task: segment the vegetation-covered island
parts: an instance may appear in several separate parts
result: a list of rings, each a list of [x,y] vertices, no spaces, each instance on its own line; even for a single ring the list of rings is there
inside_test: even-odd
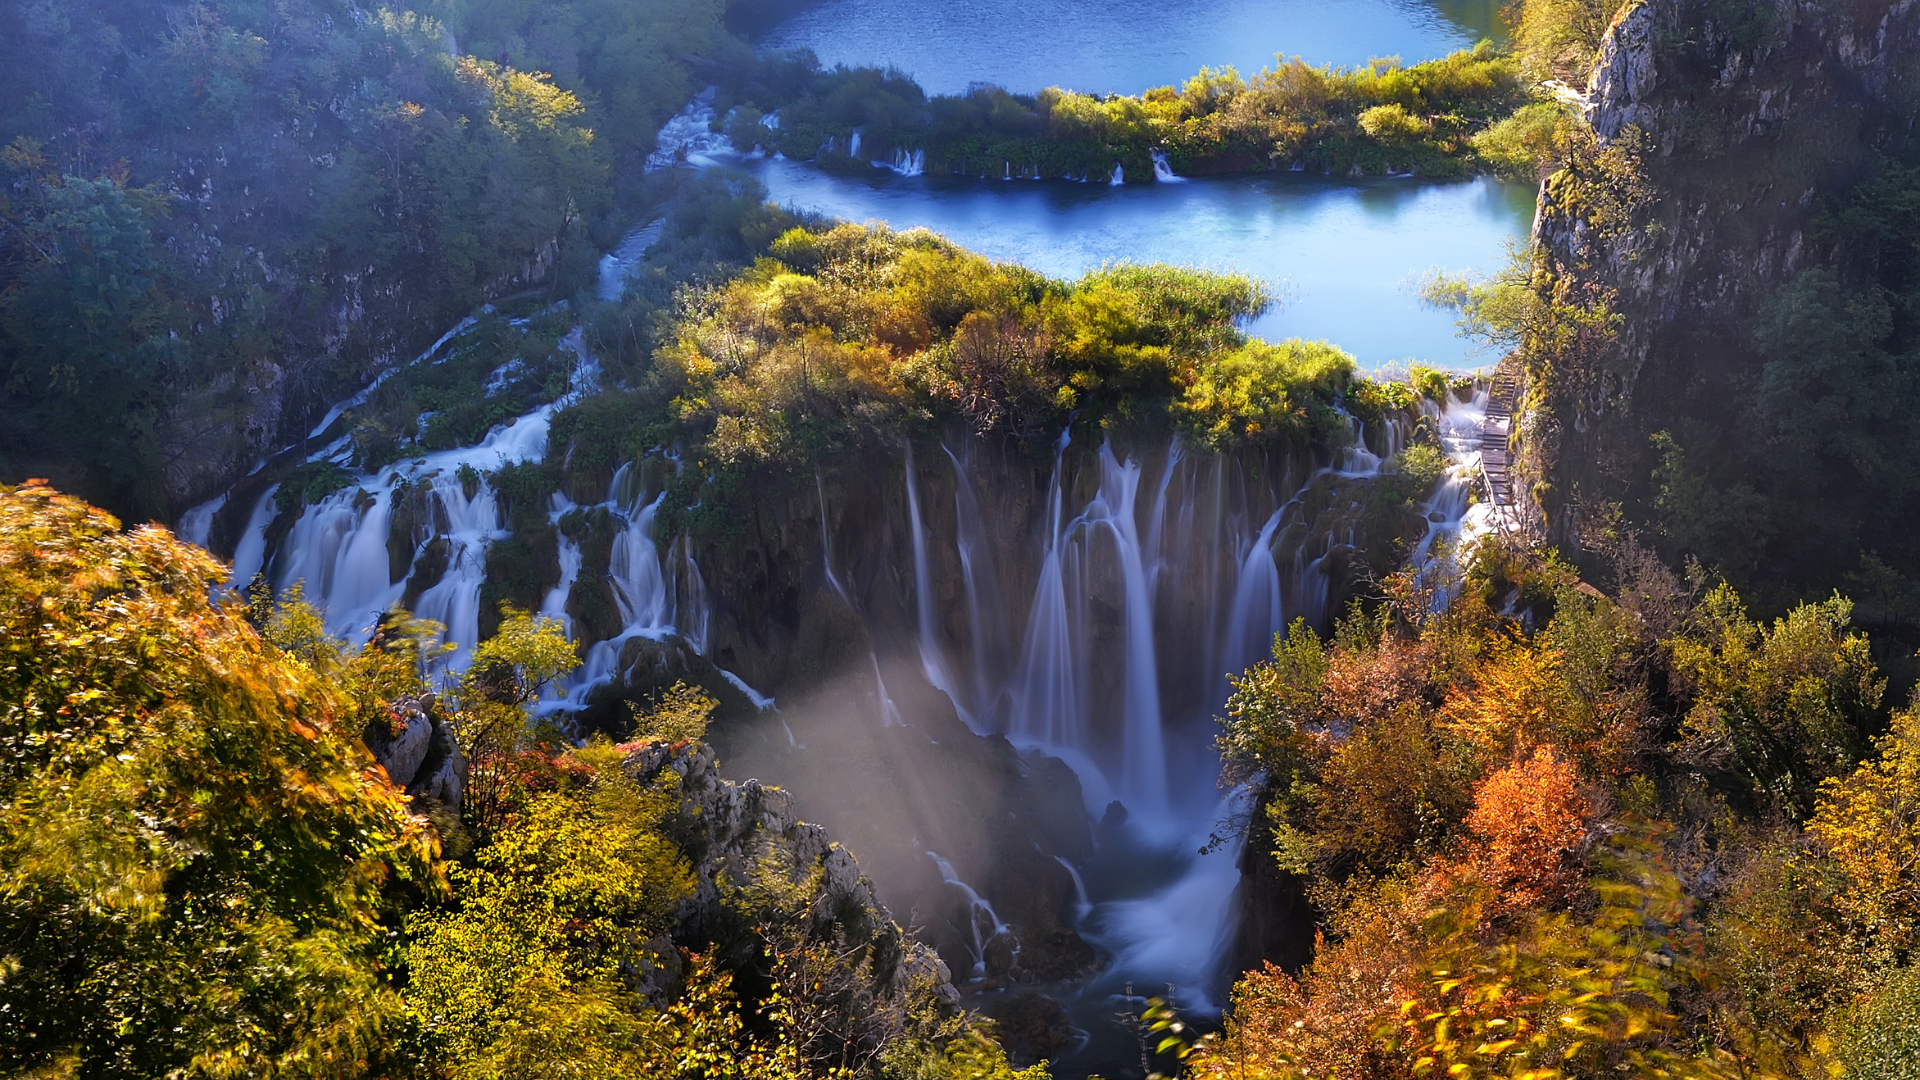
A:
[[[1132,97],[986,88],[929,97],[904,73],[759,50],[752,36],[799,10],[779,0],[422,0],[409,8],[333,0],[20,1],[0,18],[0,1077],[993,1080],[1503,1077],[1902,1078],[1920,1075],[1920,441],[1920,142],[1920,8],[1891,0],[1517,0],[1501,37],[1433,60],[1214,72]],[[1119,262],[1060,277],[985,257],[909,221],[848,223],[778,204],[747,174],[662,159],[657,133],[711,108],[711,135],[814,164],[834,184],[878,161],[954,183],[1299,173],[1326,187],[1494,176],[1539,187],[1533,234],[1500,271],[1424,283],[1496,362],[1482,371],[1366,370],[1336,341],[1264,341],[1248,331],[1274,292],[1241,273]]]

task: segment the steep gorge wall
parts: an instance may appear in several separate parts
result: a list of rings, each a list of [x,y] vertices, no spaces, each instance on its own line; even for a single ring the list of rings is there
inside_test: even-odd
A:
[[[1888,153],[1910,138],[1920,96],[1920,5],[1908,0],[1634,0],[1611,27],[1591,75],[1586,112],[1596,142],[1544,185],[1535,238],[1565,302],[1604,302],[1619,318],[1613,340],[1575,355],[1532,357],[1536,391],[1530,454],[1533,475],[1551,481],[1544,498],[1558,540],[1574,540],[1572,504],[1640,494],[1654,463],[1647,435],[1673,422],[1702,383],[1735,379],[1756,365],[1746,324],[1782,283],[1834,256],[1816,224],[1824,200],[1858,182]],[[1733,428],[1741,418],[1724,402],[1717,423]]]

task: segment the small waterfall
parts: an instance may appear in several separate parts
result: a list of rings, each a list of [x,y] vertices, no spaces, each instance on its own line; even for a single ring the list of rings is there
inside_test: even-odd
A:
[[[571,630],[571,617],[565,609],[583,562],[583,556],[578,544],[561,534],[558,538],[558,560],[561,573],[559,581],[544,599],[538,613],[541,617],[554,620]],[[564,503],[564,499],[556,493],[554,497],[556,504]],[[561,506],[556,508],[556,516],[570,507]]]
[[[497,504],[491,486],[482,480],[470,499],[465,492],[463,483],[456,475],[442,474],[432,480],[433,497],[445,513],[450,527],[442,534],[451,544],[448,568],[440,581],[421,595],[414,614],[444,624],[448,641],[459,645],[460,663],[479,637],[480,592],[485,578],[486,549],[489,542],[500,536]],[[380,544],[383,549],[386,529],[382,528]]]
[[[183,515],[174,531],[178,538],[202,547],[208,546],[213,518],[226,504],[229,495],[225,491],[211,500],[190,509]]]
[[[656,139],[656,149],[647,157],[644,168],[650,171],[682,165],[707,166],[717,164],[715,156],[732,154],[734,148],[726,135],[710,130],[715,116],[713,104],[717,91],[717,87],[708,87],[663,126]]]
[[[694,557],[691,538],[683,533],[675,543],[679,583],[680,611],[682,616],[681,635],[699,654],[707,654],[711,608],[702,574]]]
[[[928,851],[946,884],[961,890],[969,904],[969,925],[972,941],[972,951],[975,961],[972,978],[977,980],[985,977],[985,943],[993,937],[1008,933],[1008,928],[998,917],[991,905],[969,885],[958,877],[948,861],[936,853]],[[984,938],[981,932],[983,919],[988,932]]]
[[[1238,574],[1222,652],[1227,671],[1240,672],[1268,655],[1271,636],[1275,629],[1285,625],[1280,575],[1272,553],[1273,538],[1285,511],[1284,507],[1272,515],[1247,549]]]
[[[635,512],[631,510],[627,527],[618,534],[613,543],[609,563],[609,577],[626,635],[659,638],[674,632],[674,593],[652,537],[653,520],[667,493],[663,492]]]
[[[1062,475],[1068,438],[1064,433],[1057,447],[1047,511],[1047,543],[1027,621],[1024,650],[1016,683],[1012,732],[1024,741],[1052,747],[1080,747],[1086,743],[1082,729],[1079,688],[1086,680],[1074,648],[1073,631],[1076,624],[1068,607],[1066,581],[1069,574],[1067,563],[1075,555],[1069,547],[1063,523],[1065,496]]]
[[[1175,175],[1163,150],[1156,149],[1151,151],[1155,181],[1161,183],[1186,183],[1186,178]]]
[[[1064,857],[1056,855],[1055,859],[1069,874],[1075,888],[1075,916],[1076,922],[1084,920],[1093,908],[1083,879],[1077,868]]]
[[[597,293],[599,299],[608,302],[619,301],[625,290],[627,277],[663,233],[665,218],[660,218],[630,231],[612,251],[603,256],[600,262]]]
[[[1355,437],[1350,448],[1344,451],[1338,473],[1347,477],[1368,477],[1377,475],[1381,470],[1383,459],[1371,451],[1367,444],[1364,423],[1354,419]]]
[[[1117,461],[1109,443],[1100,449],[1101,490],[1084,514],[1088,524],[1105,530],[1113,540],[1120,562],[1125,600],[1125,650],[1124,733],[1122,743],[1122,787],[1149,812],[1164,811],[1167,793],[1166,759],[1153,628],[1152,598],[1147,583],[1135,516],[1135,502],[1141,471],[1139,463]]]
[[[271,486],[262,494],[251,515],[235,550],[230,583],[234,589],[245,590],[255,577],[263,571],[266,550],[265,532],[276,514],[276,498],[280,485],[276,484]]]
[[[897,148],[888,162],[873,162],[876,167],[886,168],[903,177],[916,177],[924,175],[926,159],[924,150],[908,150],[904,148]]]
[[[1123,186],[1125,182],[1124,171],[1121,163],[1116,163],[1113,169],[1110,180],[1110,186]]]
[[[850,596],[839,580],[833,568],[831,539],[828,528],[828,513],[821,474],[816,469],[816,490],[820,515],[820,524],[823,567],[827,583],[837,596],[850,607],[853,606]]]
[[[725,679],[750,700],[757,710],[764,711],[775,709],[776,704],[775,699],[759,692],[734,673],[723,668],[716,668]],[[789,727],[787,733],[791,741],[792,735]]]
[[[938,633],[925,530],[921,513],[913,454],[910,443],[906,450],[905,471],[910,514],[919,645],[924,673],[930,684],[948,695],[962,715],[966,717],[965,702],[956,694]]]
[[[848,156],[857,159],[860,155],[862,140],[862,134],[856,130],[851,135]]]
[[[876,681],[877,696],[881,709],[883,727],[904,727],[908,726],[887,688],[875,653],[869,652],[873,667]]]
[[[1008,649],[1004,638],[1004,620],[992,549],[983,532],[982,521],[971,479],[960,458],[943,445],[954,472],[958,552],[966,594],[972,652],[971,714],[991,726],[1005,696],[995,684],[992,672],[1003,670]]]
[[[328,496],[306,511],[285,538],[283,563],[275,585],[280,592],[301,583],[307,600],[324,612],[329,632],[356,641],[364,640],[378,615],[400,596],[400,588],[390,580],[387,544],[391,506],[384,490],[373,492],[351,485]]]

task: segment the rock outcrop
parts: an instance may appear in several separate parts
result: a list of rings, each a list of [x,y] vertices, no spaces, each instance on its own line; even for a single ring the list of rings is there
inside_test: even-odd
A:
[[[948,1005],[960,1000],[949,971],[936,952],[909,937],[894,920],[850,851],[830,838],[825,827],[801,820],[792,793],[751,779],[737,783],[720,777],[713,748],[704,745],[653,741],[630,752],[622,767],[643,784],[665,786],[680,799],[678,814],[667,826],[692,863],[697,887],[678,912],[676,938],[709,942],[728,936],[723,898],[731,892],[763,884],[763,875],[776,874],[783,884],[803,889],[814,936],[838,936],[849,945],[866,951],[876,1000],[886,1009],[904,1009],[910,990],[923,986]],[[653,990],[665,985],[673,972],[664,968],[647,976]]]
[[[1832,258],[1815,224],[1824,198],[1860,182],[1883,154],[1908,137],[1920,92],[1920,5],[1911,0],[1632,0],[1609,29],[1590,76],[1585,113],[1595,142],[1544,184],[1534,235],[1566,303],[1601,303],[1617,317],[1614,331],[1580,355],[1532,358],[1536,376],[1545,361],[1556,366],[1529,420],[1526,472],[1548,483],[1545,501],[1559,541],[1576,541],[1564,512],[1577,500],[1617,499],[1652,470],[1647,434],[1672,424],[1688,389],[1706,372],[1734,371],[1751,362],[1744,323],[1778,287],[1802,270]]]
[[[458,814],[463,800],[467,769],[465,758],[445,717],[438,711],[435,695],[430,693],[414,697],[403,697],[393,702],[391,722],[374,722],[363,734],[363,739],[392,782],[416,800],[428,799]]]

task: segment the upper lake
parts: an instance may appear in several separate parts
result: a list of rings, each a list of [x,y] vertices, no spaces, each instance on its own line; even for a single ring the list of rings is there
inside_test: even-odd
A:
[[[778,203],[858,222],[883,221],[897,229],[925,226],[992,258],[1018,261],[1053,276],[1071,278],[1109,262],[1159,262],[1246,273],[1266,281],[1279,301],[1248,328],[1266,339],[1326,339],[1350,351],[1369,370],[1418,362],[1458,369],[1493,362],[1456,335],[1453,314],[1426,306],[1416,293],[1419,280],[1434,271],[1490,273],[1503,265],[1509,245],[1524,241],[1534,216],[1535,187],[1483,179],[1442,183],[1414,178],[1345,179],[1291,173],[1117,186],[1053,180],[978,180],[872,172],[832,175],[786,159],[696,154],[695,162],[741,167],[758,176]],[[1383,55],[1417,63],[1496,35],[1496,0],[1204,0],[1175,4],[1128,0],[981,0],[933,5],[919,0],[824,0],[766,34],[763,48],[811,48],[826,64],[896,65],[932,93],[958,92],[979,81],[1025,92],[1056,84],[1083,91],[1132,93],[1185,80],[1203,67],[1232,65],[1249,75],[1282,54],[1320,64],[1355,65]]]
[[[1087,93],[1137,93],[1158,85],[1179,85],[1203,67],[1235,67],[1246,76],[1273,64],[1275,56],[1298,56],[1313,64],[1357,65],[1377,57],[1399,57],[1409,64],[1434,58],[1498,34],[1495,0],[1215,0],[1170,3],[1151,0],[969,0],[929,4],[912,0],[825,0],[773,29],[761,43],[770,49],[811,49],[825,65],[893,66],[913,76],[930,93],[959,93],[975,82],[993,83],[1021,93],[1059,86]]]

